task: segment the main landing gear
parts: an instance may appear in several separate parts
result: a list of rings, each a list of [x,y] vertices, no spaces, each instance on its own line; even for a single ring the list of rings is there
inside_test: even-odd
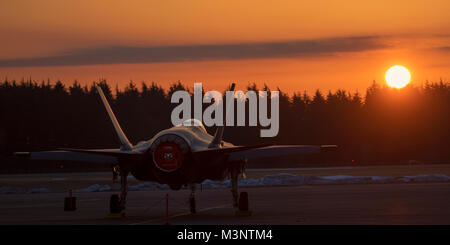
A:
[[[232,168],[231,171],[231,190],[233,198],[233,206],[238,209],[236,211],[236,216],[247,216],[251,215],[251,211],[249,211],[249,207],[248,194],[247,192],[241,192],[239,196],[238,192],[238,182],[239,174],[242,172],[242,168]]]
[[[120,196],[117,194],[112,195],[110,198],[110,213],[113,214],[117,214],[121,213],[125,210],[126,206],[127,191],[127,187],[128,183],[127,182],[128,172],[126,171],[121,170],[119,171],[120,175],[120,181],[121,185],[120,189],[121,191]],[[113,177],[117,169],[113,170]]]

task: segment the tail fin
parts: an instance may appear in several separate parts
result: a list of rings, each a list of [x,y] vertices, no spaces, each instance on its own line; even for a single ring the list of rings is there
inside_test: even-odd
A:
[[[224,129],[224,126],[218,126],[215,133],[214,137],[209,146],[209,148],[215,148],[220,147],[220,144],[222,141]],[[229,91],[234,91],[235,87],[235,83],[232,83],[232,84]]]
[[[118,137],[121,143],[121,150],[131,150],[132,146],[125,134],[123,132],[111,108],[102,90],[99,86],[96,86],[98,92],[104,105],[107,112],[112,122]]]

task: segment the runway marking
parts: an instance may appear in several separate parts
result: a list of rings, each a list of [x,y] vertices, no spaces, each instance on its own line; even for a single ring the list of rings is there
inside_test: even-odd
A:
[[[165,219],[165,217],[161,217],[157,218],[151,219],[144,221],[139,222],[128,224],[129,225],[136,225],[153,222],[157,221],[161,221]],[[215,209],[217,209],[231,206],[227,204],[225,205],[221,205],[213,207],[205,208],[197,211],[197,213],[203,212]],[[188,212],[184,212],[186,213],[182,213],[169,216],[169,219],[178,217],[190,215],[192,213]]]

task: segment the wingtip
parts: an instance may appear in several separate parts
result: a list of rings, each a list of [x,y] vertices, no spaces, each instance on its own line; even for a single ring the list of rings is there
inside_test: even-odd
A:
[[[13,154],[14,156],[23,157],[30,157],[31,155],[31,153],[29,152],[14,152]]]
[[[338,146],[336,145],[321,145],[320,148],[321,148],[321,152],[334,151],[338,149]]]

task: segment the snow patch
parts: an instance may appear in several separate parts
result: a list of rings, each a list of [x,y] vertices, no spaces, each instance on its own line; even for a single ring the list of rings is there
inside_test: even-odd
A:
[[[424,174],[413,176],[396,177],[386,176],[349,176],[345,175],[325,176],[308,176],[296,175],[284,173],[267,176],[255,179],[245,179],[239,180],[239,187],[246,187],[273,186],[302,185],[312,185],[335,184],[366,184],[389,183],[413,183],[436,182],[450,182],[450,176],[439,174]],[[22,188],[4,186],[0,188],[0,194],[42,193],[51,193],[55,191],[47,188],[36,188],[27,190]],[[139,184],[129,186],[130,191],[165,190],[169,189],[169,185],[150,182],[144,182]],[[121,189],[116,186],[94,184],[89,187],[73,190],[74,193],[98,192],[115,191]],[[200,185],[205,189],[211,189],[228,188],[232,185],[230,180],[218,181],[206,180]]]
[[[411,176],[407,176],[400,178],[401,181],[406,182],[443,182],[450,181],[450,176],[445,175],[441,174],[432,174],[428,175],[420,174],[422,175]]]
[[[27,190],[26,189],[13,187],[3,186],[4,187],[0,187],[0,194],[15,194],[34,193],[50,193],[55,192],[48,188],[35,188]]]
[[[162,190],[169,189],[169,186],[165,184],[161,184],[152,182],[144,182],[144,183],[132,186],[129,186],[129,190],[131,191],[135,191],[146,190],[144,191],[151,190]]]
[[[27,193],[50,193],[54,192],[54,191],[48,188],[34,188],[29,190],[28,189]]]
[[[15,194],[26,193],[26,190],[21,188],[17,188],[5,186],[1,187],[0,188],[0,194]]]
[[[111,186],[107,185],[103,185],[96,184],[89,186],[89,187],[78,189],[73,190],[74,193],[94,192],[99,192],[110,191],[112,190]]]

